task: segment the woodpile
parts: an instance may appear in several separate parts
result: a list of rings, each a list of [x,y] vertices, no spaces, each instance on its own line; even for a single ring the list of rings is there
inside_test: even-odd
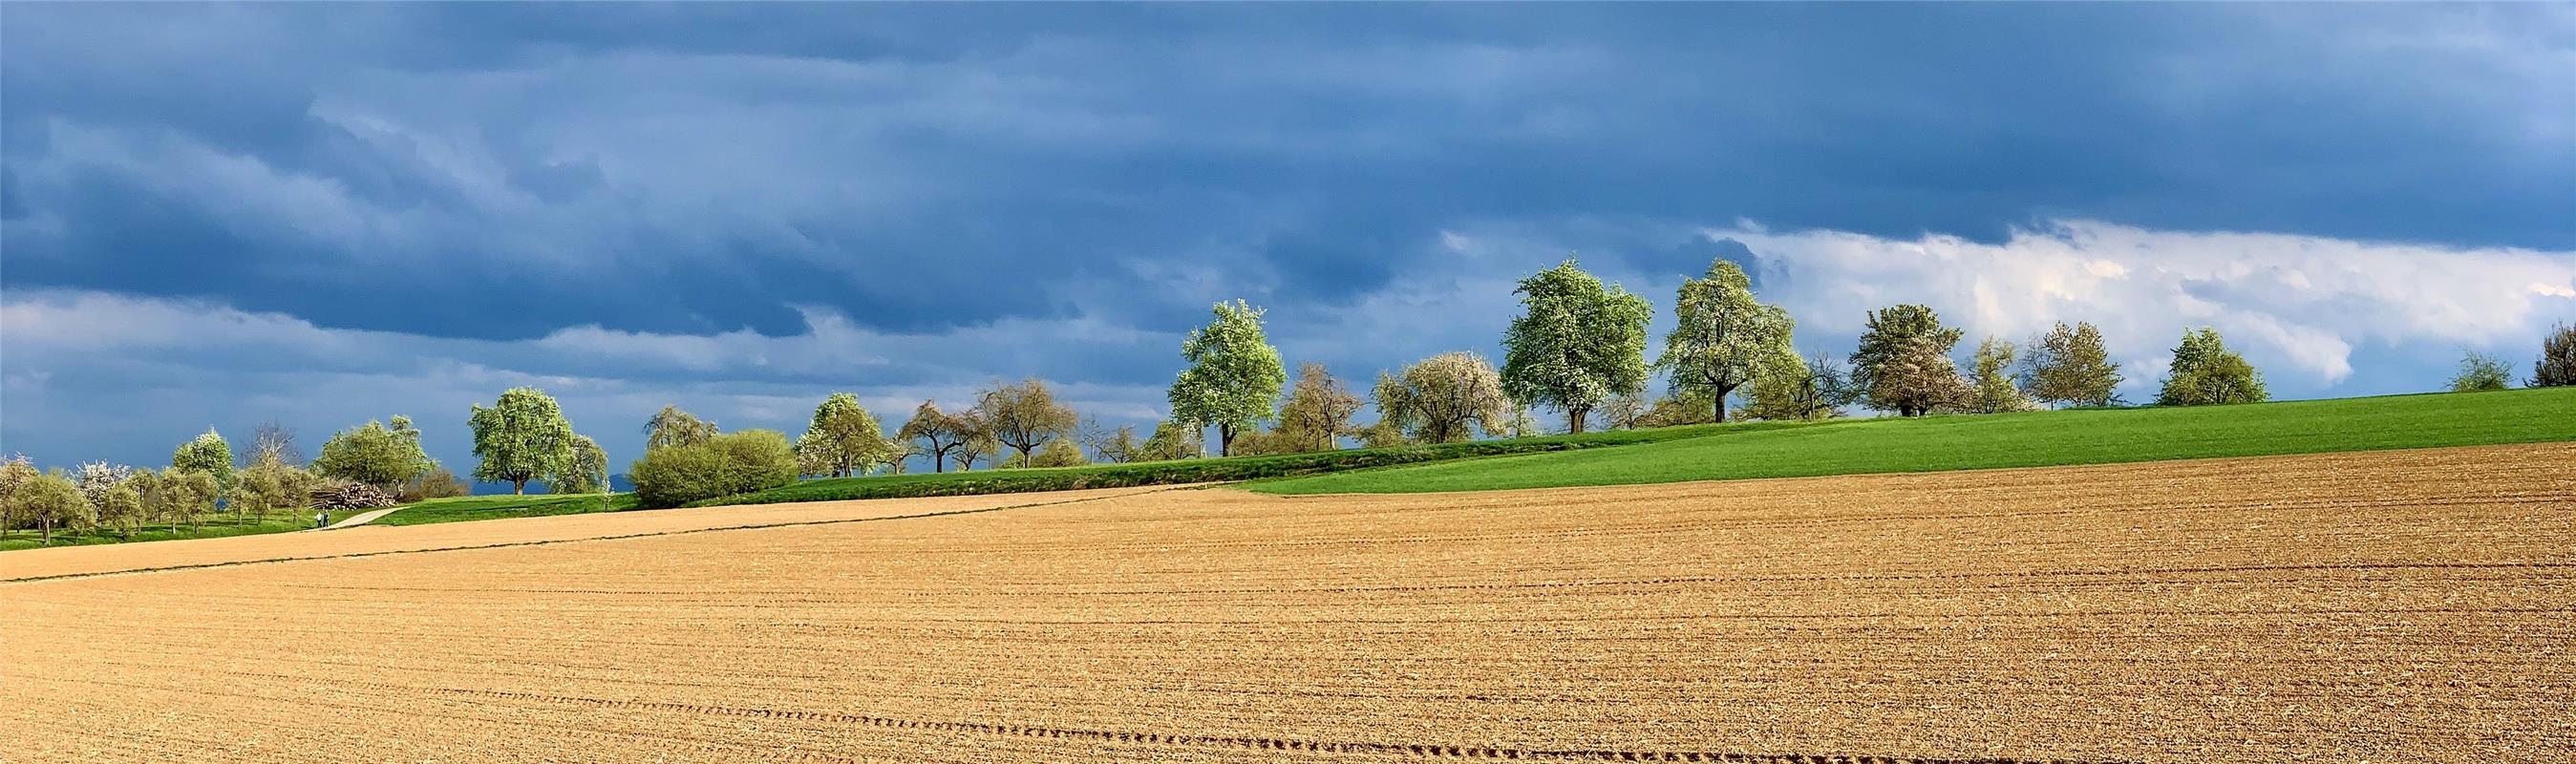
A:
[[[377,487],[361,483],[341,481],[328,484],[311,492],[312,508],[319,510],[348,510],[378,508],[395,504],[394,497]]]

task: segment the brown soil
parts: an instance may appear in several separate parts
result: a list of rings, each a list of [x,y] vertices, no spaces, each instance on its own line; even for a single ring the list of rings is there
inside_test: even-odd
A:
[[[632,513],[0,554],[3,580],[0,610],[0,759],[11,761],[381,761],[700,760],[933,761],[1579,759],[1674,761],[2229,761],[2570,761],[2576,744],[2576,443],[2083,467],[1458,494],[1276,498],[1220,489],[1120,491]],[[1042,502],[1071,502],[919,519],[861,519]]]

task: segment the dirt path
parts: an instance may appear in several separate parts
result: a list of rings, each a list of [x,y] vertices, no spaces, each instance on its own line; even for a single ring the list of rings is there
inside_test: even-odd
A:
[[[374,510],[351,516],[330,525],[319,530],[330,530],[339,529],[366,524],[405,507],[398,506],[389,508]]]

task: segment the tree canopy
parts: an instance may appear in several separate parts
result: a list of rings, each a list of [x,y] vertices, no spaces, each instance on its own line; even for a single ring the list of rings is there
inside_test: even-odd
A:
[[[2576,326],[2559,324],[2544,338],[2542,350],[2534,365],[2534,374],[2526,384],[2531,387],[2547,387],[2576,385]]]
[[[645,424],[643,430],[647,435],[646,449],[705,443],[720,432],[716,423],[703,420],[680,409],[675,405],[666,405]]]
[[[477,479],[510,482],[516,494],[524,494],[526,483],[564,471],[573,449],[575,435],[555,399],[534,388],[520,387],[505,391],[493,407],[474,406],[469,420],[473,433],[474,453],[482,460],[472,475]]]
[[[1451,352],[1428,358],[1405,369],[1401,375],[1381,374],[1374,393],[1384,423],[1402,432],[1412,440],[1427,443],[1448,443],[1469,440],[1474,432],[1470,424],[1495,434],[1508,426],[1515,408],[1503,391],[1503,383],[1489,362],[1472,352]]]
[[[1213,319],[1207,326],[1192,330],[1183,342],[1182,355],[1189,366],[1179,373],[1168,394],[1173,417],[1203,427],[1213,425],[1219,429],[1219,454],[1228,454],[1236,433],[1273,416],[1272,406],[1286,380],[1279,353],[1267,342],[1262,321],[1263,311],[1239,299],[1230,303],[1218,302],[1212,307]]]
[[[819,405],[812,417],[807,430],[796,443],[797,452],[810,460],[811,465],[821,468],[816,474],[838,477],[856,475],[903,452],[898,445],[888,441],[880,424],[859,402],[853,393],[835,392]]]
[[[1191,458],[1200,455],[1199,433],[1188,423],[1173,419],[1167,419],[1158,423],[1155,429],[1135,454],[1133,461],[1165,461]]]
[[[2079,322],[2071,327],[2058,321],[2052,329],[2030,345],[2023,359],[2025,388],[2032,399],[2058,405],[2100,407],[2112,405],[2116,400],[2116,389],[2122,380],[2118,364],[2109,361],[2102,336],[2097,328],[2088,322]]]
[[[1766,364],[1754,380],[1748,413],[1757,418],[1768,420],[1815,420],[1832,418],[1843,415],[1841,407],[1850,404],[1857,396],[1839,362],[1830,355],[1820,354],[1806,359],[1790,358]],[[1657,424],[1676,424],[1684,422],[1662,422],[1651,411],[1644,421]]]
[[[1850,358],[1852,383],[1870,407],[1915,417],[1939,408],[1963,405],[1969,391],[1948,354],[1965,334],[1959,329],[1944,326],[1933,309],[1922,305],[1902,304],[1869,312],[1864,333]]]
[[[1279,423],[1275,431],[1284,447],[1296,452],[1328,451],[1340,448],[1340,439],[1358,434],[1350,421],[1363,406],[1363,401],[1330,373],[1322,363],[1309,362],[1301,365],[1298,379],[1279,411]]]
[[[219,490],[230,485],[233,479],[234,459],[231,449],[223,437],[211,428],[174,451],[171,466],[179,470],[205,473],[214,479]]]
[[[1668,373],[1674,389],[1702,393],[1712,401],[1713,422],[1727,421],[1727,398],[1739,388],[1751,383],[1768,369],[1775,370],[1800,365],[1792,340],[1794,322],[1783,308],[1758,302],[1751,289],[1749,277],[1735,262],[1716,260],[1702,278],[1686,280],[1678,291],[1676,308],[1677,324],[1665,337],[1665,349],[1655,365]]]
[[[1647,302],[1580,269],[1571,257],[1558,266],[1523,279],[1515,291],[1521,296],[1525,312],[1511,323],[1504,338],[1505,360],[1499,376],[1506,396],[1524,405],[1548,405],[1566,412],[1570,432],[1582,432],[1586,413],[1610,397],[1642,390],[1648,374],[1643,356],[1651,309]]]
[[[2010,342],[1997,337],[1988,337],[1981,342],[1973,357],[1970,410],[1979,413],[2000,413],[2030,410],[2037,406],[2021,389],[2011,371],[2019,349]]]
[[[391,427],[375,421],[334,434],[323,446],[311,465],[312,470],[323,476],[363,483],[389,491],[437,466],[421,447],[420,434],[408,417],[398,415],[391,418]]]
[[[607,455],[593,438],[583,435],[575,435],[570,454],[560,470],[544,477],[550,494],[585,494],[606,492],[609,480]]]
[[[995,442],[1018,452],[1018,462],[1025,464],[1034,450],[1057,436],[1069,434],[1078,422],[1078,414],[1069,407],[1058,403],[1045,382],[1035,377],[1016,384],[996,383],[980,393],[975,411],[979,412],[980,430]]]
[[[950,457],[968,450],[973,440],[990,437],[980,431],[981,423],[971,410],[964,415],[951,415],[940,409],[933,401],[925,400],[917,408],[911,418],[903,424],[897,435],[899,440],[919,442],[920,452],[933,458],[935,472],[943,472]]]
[[[93,508],[72,479],[57,471],[20,476],[4,498],[7,517],[37,525],[42,530],[42,544],[49,545],[53,531],[58,528],[76,528],[88,526],[95,518]]]
[[[2203,327],[2196,330],[2187,330],[2174,351],[2167,378],[2158,398],[2158,405],[2203,405],[2260,402],[2269,398],[2260,374],[2241,355],[2225,347],[2221,337],[2213,328]]]

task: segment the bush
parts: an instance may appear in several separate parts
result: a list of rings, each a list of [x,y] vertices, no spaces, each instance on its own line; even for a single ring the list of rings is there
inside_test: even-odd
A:
[[[693,502],[770,489],[795,482],[799,468],[795,451],[782,433],[766,430],[749,430],[716,436],[702,443],[653,449],[631,466],[629,476],[643,507],[675,507]]]

